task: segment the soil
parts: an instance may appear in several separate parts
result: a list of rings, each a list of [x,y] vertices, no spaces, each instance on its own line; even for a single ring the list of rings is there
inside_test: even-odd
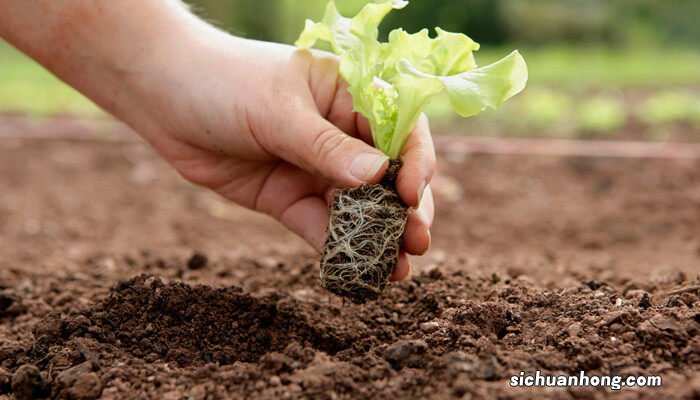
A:
[[[401,240],[408,216],[408,208],[399,195],[396,189],[396,179],[401,166],[401,160],[391,160],[386,173],[380,183],[364,185],[356,188],[347,188],[335,191],[330,209],[330,214],[327,235],[320,261],[320,285],[334,294],[358,304],[377,299],[387,288],[390,278],[396,268],[401,247]]]
[[[293,398],[324,399],[426,398],[505,399],[700,398],[700,161],[529,156],[477,156],[455,153],[439,156],[439,173],[432,185],[438,205],[431,251],[413,261],[416,273],[410,280],[391,285],[378,301],[360,305],[344,302],[318,286],[318,257],[310,247],[268,218],[231,205],[205,190],[185,183],[143,143],[78,142],[7,139],[0,141],[0,398],[143,399]],[[511,388],[509,376],[537,371],[552,374],[577,374],[662,375],[660,388]]]

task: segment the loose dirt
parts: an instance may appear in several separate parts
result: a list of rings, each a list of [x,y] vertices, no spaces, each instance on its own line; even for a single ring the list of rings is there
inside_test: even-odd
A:
[[[378,301],[360,305],[340,300],[319,287],[317,257],[308,246],[269,219],[229,204],[208,192],[185,183],[143,144],[13,140],[0,141],[0,398],[130,399],[407,398],[552,398],[700,398],[700,162],[689,160],[634,160],[517,156],[471,156],[454,154],[439,159],[440,171],[433,184],[438,209],[431,252],[413,260],[416,273],[411,280],[392,285]],[[552,374],[578,374],[662,375],[661,388],[511,388],[509,376],[537,371]]]

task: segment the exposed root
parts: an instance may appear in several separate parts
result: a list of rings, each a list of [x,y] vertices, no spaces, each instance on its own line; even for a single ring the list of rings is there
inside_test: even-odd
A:
[[[375,300],[385,289],[396,267],[403,233],[407,217],[407,207],[395,191],[394,181],[401,163],[392,161],[390,169],[382,183],[341,190],[335,193],[334,202],[331,209],[327,238],[321,260],[320,285],[340,296],[360,304],[370,300]]]

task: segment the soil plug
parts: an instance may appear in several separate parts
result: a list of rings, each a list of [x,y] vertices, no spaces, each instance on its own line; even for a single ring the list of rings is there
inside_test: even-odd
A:
[[[327,238],[322,255],[321,263],[320,282],[321,286],[340,296],[345,297],[356,303],[363,303],[368,300],[375,300],[384,290],[396,266],[400,249],[401,239],[407,219],[408,209],[395,190],[395,179],[401,164],[397,161],[392,161],[388,171],[381,183],[340,190],[335,193],[331,210]]]
[[[444,92],[457,113],[465,117],[474,116],[487,107],[494,108],[524,89],[527,79],[527,67],[521,55],[516,51],[497,62],[478,68],[473,54],[480,46],[464,34],[448,32],[436,27],[437,36],[431,39],[426,28],[412,35],[399,28],[390,32],[387,43],[378,42],[378,25],[391,10],[404,8],[409,2],[400,0],[381,0],[365,5],[353,19],[340,15],[333,1],[329,1],[321,22],[308,21],[295,46],[308,50],[319,41],[328,42],[333,51],[340,56],[340,75],[347,82],[355,110],[369,120],[374,145],[393,161],[382,183],[337,191],[331,206],[330,219],[325,247],[322,254],[320,284],[334,293],[358,303],[376,299],[386,287],[396,266],[408,210],[395,189],[395,180],[401,165],[399,160],[405,143],[424,108],[433,97]]]

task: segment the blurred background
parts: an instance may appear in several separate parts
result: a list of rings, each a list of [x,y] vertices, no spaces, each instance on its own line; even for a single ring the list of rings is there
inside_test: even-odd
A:
[[[538,136],[543,137],[636,139],[666,141],[699,141],[700,128],[700,0],[413,0],[407,8],[392,13],[382,26],[382,37],[398,26],[410,32],[439,26],[447,30],[466,33],[483,46],[476,56],[480,66],[496,60],[519,48],[529,65],[530,81],[525,91],[511,100],[499,112],[487,111],[474,118],[462,120],[455,116],[443,98],[432,102],[428,111],[436,132],[488,136]],[[97,107],[7,44],[0,41],[0,114],[29,115],[37,118],[70,115],[99,118],[107,117]],[[197,13],[223,29],[240,36],[286,43],[293,43],[307,18],[319,20],[327,0],[189,0]],[[352,15],[368,1],[338,0],[338,7],[345,15]]]

